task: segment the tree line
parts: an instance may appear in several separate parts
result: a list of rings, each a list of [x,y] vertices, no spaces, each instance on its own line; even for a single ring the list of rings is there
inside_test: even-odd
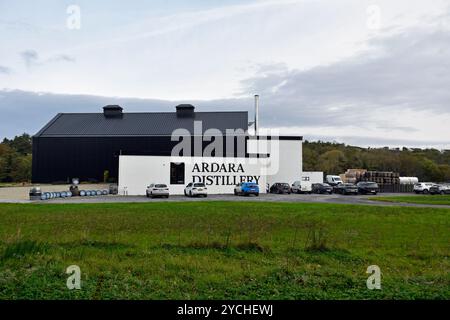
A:
[[[335,175],[343,173],[348,169],[353,168],[358,168],[376,171],[388,171],[397,172],[402,176],[407,176],[418,177],[420,181],[441,182],[450,182],[450,150],[425,149],[413,148],[400,148],[396,149],[384,148],[365,148],[350,146],[344,144],[318,141],[314,142],[305,141],[303,148],[303,167],[304,171],[322,171],[326,173]]]
[[[27,182],[31,180],[32,154],[32,140],[30,135],[24,133],[23,135],[14,138],[10,140],[6,138],[0,143],[0,182]]]
[[[322,171],[328,174],[340,174],[351,168],[360,168],[370,170],[399,172],[401,176],[411,176],[418,177],[421,181],[444,182],[450,182],[450,150],[422,149],[416,149],[404,148],[400,149],[378,148],[364,148],[329,142],[315,142],[305,141],[303,147],[303,171]],[[31,180],[32,152],[32,140],[29,134],[25,133],[12,139],[5,138],[0,144],[0,182],[26,182]]]

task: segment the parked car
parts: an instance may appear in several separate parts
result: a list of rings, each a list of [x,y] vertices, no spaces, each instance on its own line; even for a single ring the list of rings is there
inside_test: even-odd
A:
[[[326,183],[315,183],[317,184],[312,184],[312,193],[320,194],[324,194],[329,193],[327,194],[332,194],[333,190],[333,187]]]
[[[327,175],[325,179],[325,182],[332,186],[336,186],[343,183],[342,179],[338,176],[334,175]]]
[[[202,196],[207,197],[207,188],[204,183],[190,183],[185,187],[184,192],[184,194],[187,196],[193,197],[194,196]]]
[[[312,185],[310,182],[306,181],[296,181],[292,184],[291,188],[291,192],[294,193],[299,193],[297,194],[306,193],[311,194],[312,192]]]
[[[450,194],[450,184],[437,184],[430,187],[429,192],[429,193],[433,195],[438,194],[444,195],[445,194]]]
[[[259,188],[258,184],[250,182],[244,182],[237,184],[234,189],[234,194],[237,195],[250,195],[252,194],[256,196],[259,196]]]
[[[152,184],[148,186],[146,192],[147,197],[153,197],[151,198],[158,197],[163,197],[168,198],[169,196],[169,189],[167,185],[165,184]]]
[[[357,195],[358,193],[358,187],[354,184],[347,183],[343,183],[338,185],[334,188],[335,193],[337,193],[345,195],[352,194]]]
[[[423,193],[423,194],[427,194],[430,192],[430,188],[436,184],[433,183],[428,182],[424,183],[419,183],[414,185],[413,190],[416,194]]]
[[[288,183],[274,183],[270,188],[270,193],[285,194],[283,193],[291,194],[291,189]]]
[[[364,194],[372,194],[376,195],[379,191],[379,187],[377,183],[373,182],[366,182],[360,181],[362,182],[357,183],[358,191],[359,193]]]

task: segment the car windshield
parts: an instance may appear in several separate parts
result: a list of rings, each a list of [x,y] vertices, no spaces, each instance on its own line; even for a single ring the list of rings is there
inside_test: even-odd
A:
[[[203,183],[194,183],[194,187],[205,187],[205,184]]]
[[[157,184],[156,183],[155,188],[167,188],[167,185],[163,184]]]

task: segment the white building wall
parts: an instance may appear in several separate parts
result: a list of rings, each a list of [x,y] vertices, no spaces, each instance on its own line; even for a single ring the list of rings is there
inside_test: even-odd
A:
[[[169,185],[170,194],[179,195],[184,194],[184,189],[187,184],[191,182],[205,182],[209,194],[233,194],[235,184],[248,181],[257,182],[260,187],[260,193],[265,193],[266,178],[262,173],[262,169],[267,162],[267,159],[227,158],[203,157],[175,157],[153,156],[120,156],[119,161],[119,194],[138,195],[145,195],[146,187],[153,183],[160,183]],[[185,163],[185,183],[182,185],[174,185],[170,184],[170,162],[181,162]],[[228,169],[230,164],[234,165],[236,172],[232,172],[221,170],[214,172],[210,172],[214,167],[214,170],[220,167]]]
[[[302,141],[297,139],[287,140],[282,138],[280,139],[272,139],[248,140],[248,152],[251,154],[270,154],[270,159],[267,172],[267,183],[271,184],[278,182],[285,182],[290,184],[301,179],[302,175],[302,169],[303,165],[302,158]]]
[[[272,164],[276,161],[280,162],[279,163],[278,171],[273,173],[269,173],[267,180],[270,185],[277,182],[285,182],[291,184],[294,182],[299,180],[302,175],[302,169],[303,165],[302,160],[302,141],[298,140],[280,140],[276,141],[272,140],[271,143],[272,148],[277,149],[277,142],[279,145],[279,149],[278,156],[275,151],[271,155],[271,162]],[[278,159],[276,160],[276,156]]]
[[[149,156],[119,156],[119,193],[131,195],[145,195],[146,187],[153,183],[163,183],[168,185],[171,194],[183,195],[185,186],[190,182],[201,182],[204,176],[209,194],[233,194],[235,183],[250,181],[257,182],[260,188],[260,193],[265,193],[267,186],[277,182],[285,182],[290,184],[301,179],[302,175],[302,140],[280,140],[248,140],[248,153],[253,154],[269,154],[269,158],[243,158],[191,157]],[[185,162],[185,185],[170,185],[170,162]],[[229,164],[242,165],[242,169],[237,172],[232,172],[220,170],[216,172],[206,172],[203,168],[203,163],[207,167],[225,165],[226,169]],[[203,169],[198,172],[198,168]]]
[[[307,181],[313,183],[311,184],[319,183],[323,183],[324,181],[324,176],[323,172],[309,172],[303,171],[302,176],[302,181]]]

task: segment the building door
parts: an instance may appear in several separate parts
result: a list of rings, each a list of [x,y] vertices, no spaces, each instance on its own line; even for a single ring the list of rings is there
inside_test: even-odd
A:
[[[185,163],[179,162],[180,163],[171,162],[170,165],[170,184],[173,185],[184,185],[185,183]]]

